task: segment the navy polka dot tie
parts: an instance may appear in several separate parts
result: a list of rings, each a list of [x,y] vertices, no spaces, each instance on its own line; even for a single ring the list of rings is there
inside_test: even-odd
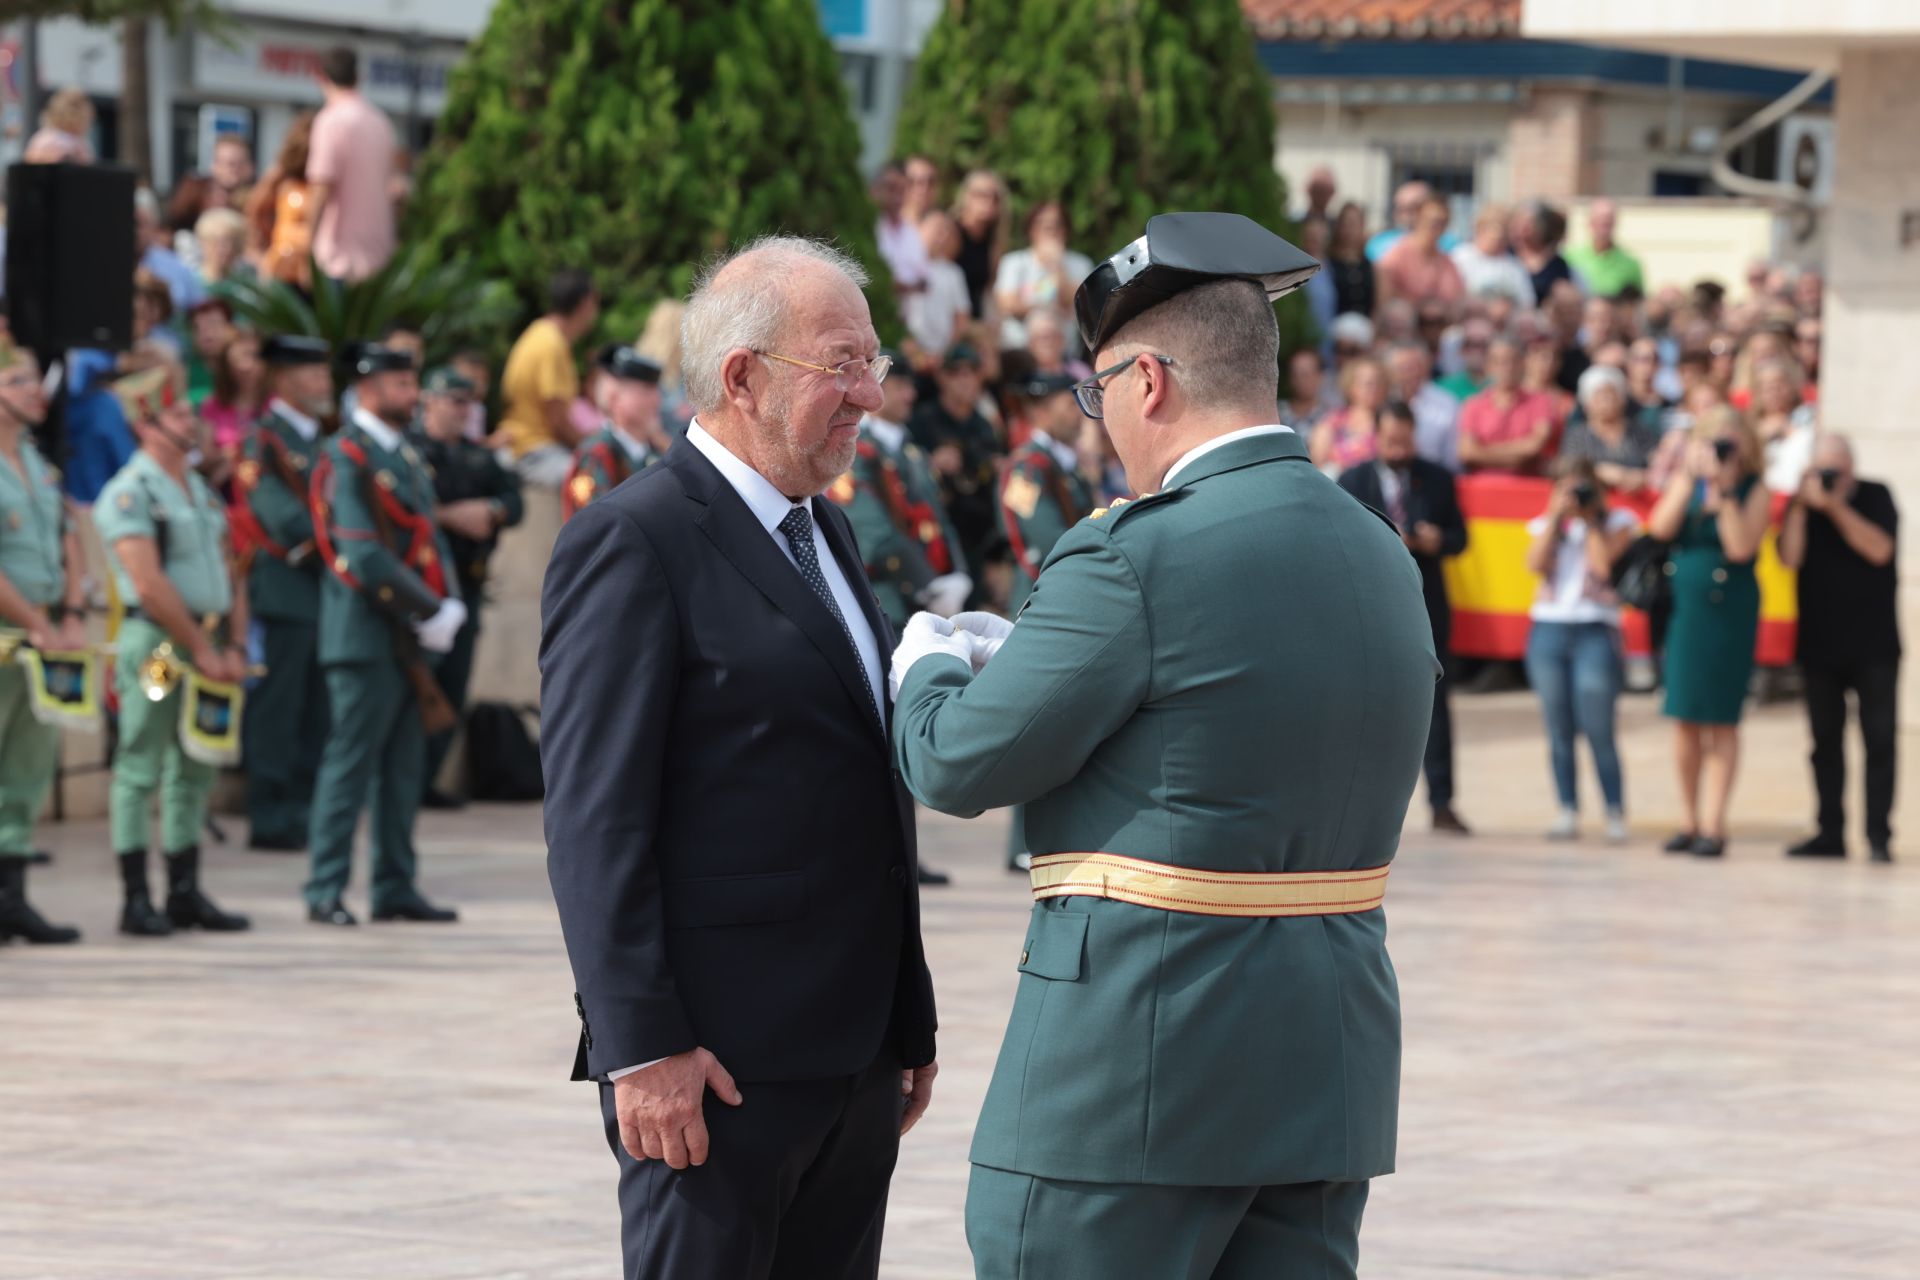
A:
[[[852,652],[861,678],[860,684],[877,723],[883,724],[864,662],[846,619],[821,569],[813,538],[813,524],[809,510],[805,505],[794,507],[777,526],[788,542],[803,578],[839,624]]]

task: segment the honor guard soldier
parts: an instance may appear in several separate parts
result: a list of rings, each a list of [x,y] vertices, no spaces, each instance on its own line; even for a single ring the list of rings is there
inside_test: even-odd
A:
[[[960,341],[947,352],[935,376],[937,395],[915,405],[908,425],[912,439],[926,453],[946,511],[966,550],[967,561],[954,567],[966,570],[976,583],[981,579],[985,564],[998,545],[998,524],[995,514],[998,469],[1002,449],[993,424],[978,409],[984,386],[980,354],[970,345]]]
[[[1012,454],[1000,493],[1000,518],[1015,562],[1008,612],[1017,617],[1056,541],[1095,508],[1093,489],[1081,473],[1083,459],[1072,443],[1086,427],[1097,433],[1100,427],[1081,413],[1073,397],[1074,379],[1068,374],[1037,374],[1024,387],[1034,428],[1029,440]],[[1013,806],[1009,828],[1009,869],[1025,872],[1031,867],[1024,834],[1024,806]]]
[[[944,509],[926,454],[909,439],[905,424],[916,396],[911,367],[893,351],[883,353],[893,360],[882,385],[883,405],[861,421],[854,465],[829,490],[829,497],[848,511],[873,591],[896,634],[918,607],[949,617],[963,608],[972,588],[961,541]]]
[[[0,943],[17,937],[32,943],[63,944],[80,940],[78,929],[50,924],[30,905],[25,892],[32,828],[52,782],[59,753],[58,729],[33,714],[33,663],[24,659],[23,645],[44,653],[85,649],[79,544],[68,518],[57,475],[33,445],[30,429],[44,420],[47,404],[35,356],[0,339]]]
[[[225,504],[188,462],[196,444],[194,415],[169,369],[158,367],[129,376],[113,386],[140,448],[100,492],[92,511],[124,610],[115,641],[119,727],[110,792],[110,827],[125,890],[120,932],[138,936],[161,936],[186,927],[218,932],[246,930],[248,919],[219,909],[199,887],[199,836],[219,766],[193,746],[208,729],[237,745],[238,727],[230,718],[248,667],[242,643],[248,618],[245,583],[234,574]],[[157,792],[168,885],[164,914],[153,907],[147,874],[150,810]],[[209,724],[200,705],[213,697],[208,680],[220,691],[226,714]]]
[[[436,503],[434,517],[445,536],[462,600],[467,603],[467,618],[457,633],[452,647],[435,668],[435,676],[448,703],[457,715],[464,710],[477,640],[489,562],[501,531],[520,522],[524,513],[519,477],[501,465],[493,452],[465,435],[479,390],[474,383],[449,367],[431,370],[423,381],[421,426],[411,435],[432,480]],[[454,739],[454,729],[434,733],[428,744],[423,802],[428,808],[457,808],[463,802],[433,786]]]
[[[315,791],[310,832],[310,878],[305,890],[310,921],[333,925],[358,924],[341,900],[350,877],[355,826],[363,806],[371,808],[371,907],[375,921],[452,922],[458,914],[431,904],[417,891],[413,828],[424,787],[427,735],[452,727],[453,717],[425,656],[448,653],[467,617],[444,536],[434,522],[434,485],[418,452],[403,436],[419,402],[419,382],[410,353],[364,343],[349,354],[356,408],[322,452],[310,491],[317,548],[330,573],[322,582],[318,650],[327,688],[330,724]]]
[[[607,422],[578,445],[572,469],[563,488],[563,516],[567,518],[632,475],[662,460],[672,442],[662,424],[661,366],[626,345],[607,347],[598,362],[612,383],[607,395]]]
[[[313,790],[327,730],[326,691],[317,656],[320,580],[323,569],[315,545],[308,495],[313,467],[322,446],[322,422],[334,409],[329,346],[322,339],[279,335],[263,344],[270,398],[246,445],[235,477],[239,500],[232,512],[236,547],[246,571],[251,612],[261,623],[266,671],[249,694],[244,730],[251,849],[267,851],[298,851],[306,849]]]
[[[1095,372],[1076,392],[1084,412],[1103,419],[1139,498],[1078,522],[1057,541],[1016,624],[913,618],[893,662],[895,763],[920,800],[951,815],[1025,802],[1035,898],[1011,1020],[973,1139],[966,1229],[981,1280],[1230,1275],[1353,1280],[1368,1180],[1394,1167],[1400,1051],[1399,1004],[1380,903],[1422,759],[1438,669],[1418,571],[1393,527],[1313,468],[1305,441],[1277,421],[1278,335],[1270,300],[1301,285],[1319,264],[1255,223],[1234,214],[1168,214],[1086,278],[1075,304]]]

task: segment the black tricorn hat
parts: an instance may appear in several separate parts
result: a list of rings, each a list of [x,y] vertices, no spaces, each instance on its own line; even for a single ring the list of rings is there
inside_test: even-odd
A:
[[[620,380],[632,380],[650,383],[659,383],[662,375],[662,368],[660,364],[642,355],[630,345],[614,345],[602,350],[598,358],[598,365],[610,375]]]
[[[410,352],[385,346],[374,342],[351,344],[348,348],[348,364],[355,378],[362,378],[385,372],[410,371],[415,369],[414,358]]]
[[[324,339],[297,334],[283,334],[269,337],[261,347],[261,356],[264,362],[273,366],[284,366],[327,363],[330,358],[330,347]]]
[[[1076,318],[1088,352],[1097,352],[1127,321],[1186,290],[1218,279],[1241,278],[1261,284],[1271,301],[1295,290],[1320,269],[1321,263],[1284,239],[1242,215],[1217,212],[1184,212],[1157,215],[1149,220],[1145,234],[1096,267],[1078,289],[1075,299]]]

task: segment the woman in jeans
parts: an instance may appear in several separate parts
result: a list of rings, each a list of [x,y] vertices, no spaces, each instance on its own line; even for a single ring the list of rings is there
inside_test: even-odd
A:
[[[1684,466],[1678,468],[1648,520],[1650,534],[1671,543],[1672,618],[1666,636],[1665,715],[1676,722],[1676,752],[1687,825],[1666,844],[1666,852],[1717,858],[1724,853],[1726,818],[1739,759],[1739,723],[1753,668],[1760,599],[1754,566],[1770,517],[1770,495],[1759,479],[1764,462],[1758,437],[1740,412],[1724,406],[1704,412],[1692,430]]]
[[[1531,612],[1532,624],[1526,659],[1528,680],[1541,701],[1559,810],[1547,836],[1552,839],[1574,839],[1579,832],[1575,738],[1587,738],[1605,803],[1605,833],[1610,843],[1627,840],[1622,772],[1615,738],[1615,705],[1623,684],[1619,605],[1610,585],[1614,563],[1634,537],[1639,522],[1630,512],[1610,509],[1591,460],[1566,456],[1554,468],[1556,483],[1548,510],[1529,524],[1528,569],[1543,578]]]

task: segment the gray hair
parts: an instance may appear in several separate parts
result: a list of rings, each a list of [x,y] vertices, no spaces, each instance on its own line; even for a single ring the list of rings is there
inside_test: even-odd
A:
[[[1584,407],[1595,393],[1604,387],[1610,387],[1624,399],[1628,393],[1627,379],[1620,370],[1610,365],[1595,364],[1586,369],[1580,376],[1577,383],[1577,400]]]
[[[1117,360],[1150,351],[1173,358],[1175,375],[1196,405],[1204,409],[1257,406],[1267,410],[1278,404],[1279,331],[1273,308],[1260,283],[1231,277],[1189,289],[1156,306],[1124,325],[1108,344]]]
[[[868,283],[868,273],[858,261],[829,242],[797,236],[765,235],[730,253],[716,257],[699,271],[681,321],[682,368],[687,398],[697,412],[713,411],[723,400],[721,367],[728,353],[737,349],[764,350],[777,344],[786,323],[794,292],[789,285],[795,270],[810,266],[831,269],[859,289]],[[750,257],[752,270],[729,270]]]

